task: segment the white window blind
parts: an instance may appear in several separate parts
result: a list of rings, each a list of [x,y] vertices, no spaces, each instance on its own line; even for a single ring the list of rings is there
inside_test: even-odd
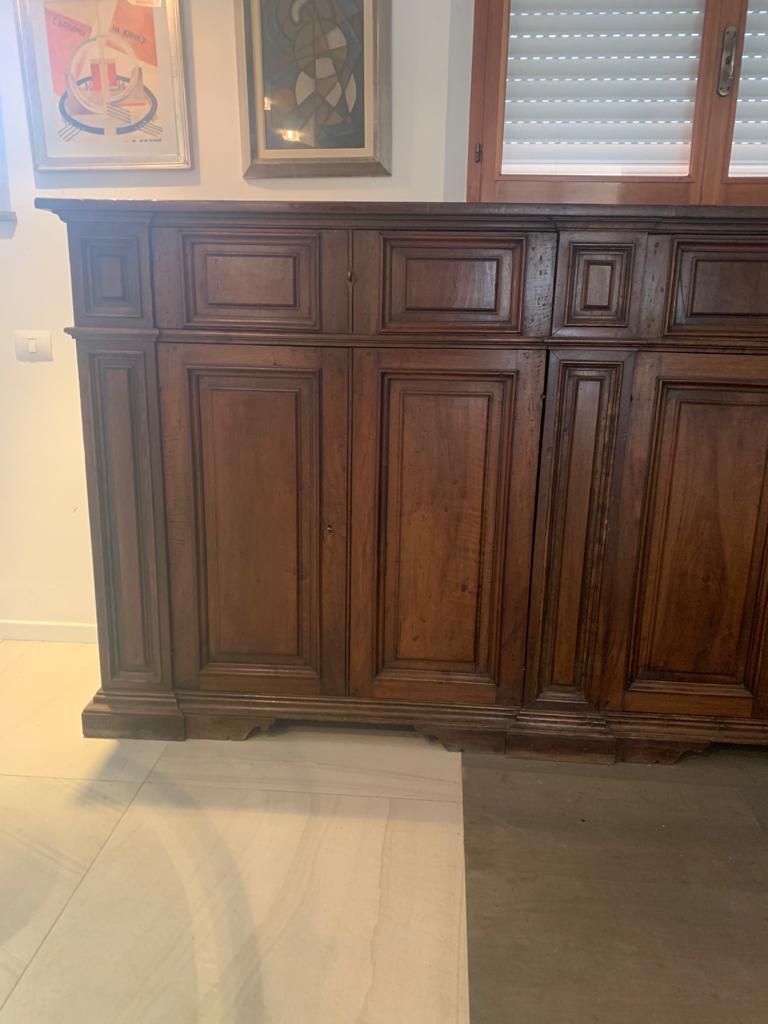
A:
[[[502,172],[506,174],[565,175],[686,175],[689,168],[693,117],[704,10],[704,0],[668,0],[662,4],[640,0],[566,0],[555,8],[551,0],[511,0]]]
[[[743,48],[742,64],[738,95],[729,174],[734,177],[768,176],[768,0],[749,4]]]

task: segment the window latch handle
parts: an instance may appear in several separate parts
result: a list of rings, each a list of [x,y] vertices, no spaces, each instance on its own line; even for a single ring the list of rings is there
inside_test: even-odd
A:
[[[717,92],[719,96],[726,97],[731,93],[735,79],[735,72],[738,37],[738,30],[736,26],[729,26],[724,29],[721,53]]]

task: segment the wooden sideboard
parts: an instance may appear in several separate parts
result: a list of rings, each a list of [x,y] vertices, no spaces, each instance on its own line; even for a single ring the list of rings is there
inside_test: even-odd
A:
[[[98,609],[102,686],[82,716],[87,736],[242,738],[286,719],[411,726],[453,747],[578,757],[670,759],[717,741],[768,744],[768,209],[377,204],[132,202],[44,199],[37,206],[55,211],[68,225]]]

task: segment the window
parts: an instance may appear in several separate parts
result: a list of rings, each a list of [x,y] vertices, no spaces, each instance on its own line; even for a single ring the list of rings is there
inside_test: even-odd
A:
[[[481,201],[710,204],[717,203],[763,204],[768,202],[768,0],[521,0],[476,0],[471,108],[468,198]]]
[[[749,5],[745,31],[731,152],[730,156],[729,175],[735,177],[768,177],[768,135],[765,128],[768,123],[768,9],[758,9],[768,7],[768,3]]]

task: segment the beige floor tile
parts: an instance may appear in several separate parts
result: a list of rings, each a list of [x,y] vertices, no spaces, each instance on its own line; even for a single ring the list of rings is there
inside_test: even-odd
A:
[[[23,656],[25,652],[29,652],[30,646],[28,643],[4,640],[0,642],[0,673],[4,672]]]
[[[138,781],[143,780],[162,752],[164,744],[144,741],[86,740],[82,735],[80,713],[99,686],[98,650],[95,644],[57,644],[3,641],[0,645],[0,701],[3,711],[0,721],[0,775]]]
[[[149,777],[149,781],[187,780],[234,787],[287,791],[457,801],[461,800],[461,757],[413,733],[396,733],[389,731],[291,727],[276,735],[255,737],[240,743],[223,743],[215,741],[188,741],[183,744],[168,744]]]
[[[114,1024],[204,1022],[218,1024],[466,1024],[462,809],[454,802],[269,792],[166,781],[144,785],[0,1014],[0,1024]]]
[[[0,777],[0,1006],[4,1002],[134,795],[138,783],[92,782],[28,778]]]

